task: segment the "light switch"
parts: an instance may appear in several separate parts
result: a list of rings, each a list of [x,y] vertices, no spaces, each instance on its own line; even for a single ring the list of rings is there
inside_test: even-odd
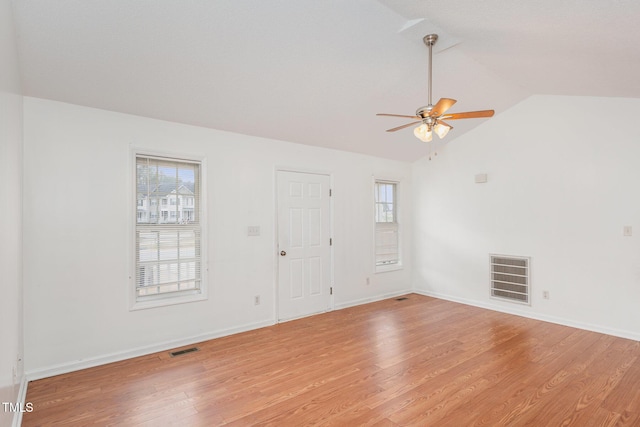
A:
[[[475,177],[475,183],[485,183],[488,181],[488,177],[486,173],[482,173],[480,174],[476,174]]]
[[[260,226],[248,226],[247,236],[260,236]]]
[[[630,237],[628,236],[632,236],[632,226],[624,226],[623,229],[623,236]]]

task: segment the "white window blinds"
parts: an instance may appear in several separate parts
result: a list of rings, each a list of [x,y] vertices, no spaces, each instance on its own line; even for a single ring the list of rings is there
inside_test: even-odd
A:
[[[375,260],[376,266],[379,266],[399,263],[399,230],[397,218],[397,183],[393,182],[380,181],[376,181],[374,189],[375,197]]]
[[[201,192],[201,162],[148,156],[136,155],[136,225],[135,248],[136,265],[135,274],[136,300],[144,300],[161,296],[165,297],[199,293],[201,289]]]

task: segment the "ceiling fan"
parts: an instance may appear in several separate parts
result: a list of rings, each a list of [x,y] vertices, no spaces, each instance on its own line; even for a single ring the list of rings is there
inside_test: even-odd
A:
[[[453,127],[443,120],[452,120],[472,118],[481,118],[492,117],[494,114],[494,110],[485,110],[469,112],[455,113],[445,113],[458,101],[448,98],[441,98],[434,106],[432,102],[432,48],[438,38],[437,33],[424,36],[423,40],[429,50],[428,87],[428,105],[417,108],[415,115],[405,115],[378,113],[377,116],[384,116],[408,118],[416,120],[416,121],[393,128],[387,130],[387,132],[394,132],[417,124],[421,124],[414,129],[414,135],[423,142],[430,142],[432,139],[432,132],[434,132],[442,139]]]

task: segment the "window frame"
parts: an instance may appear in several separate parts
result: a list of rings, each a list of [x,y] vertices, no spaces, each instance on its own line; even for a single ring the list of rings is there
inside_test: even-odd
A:
[[[129,259],[130,265],[129,284],[128,288],[130,297],[130,311],[201,301],[208,299],[208,284],[207,275],[208,269],[206,224],[207,220],[206,181],[206,157],[202,155],[168,152],[132,147],[131,152],[131,180],[130,187],[132,209],[133,213],[129,215],[131,241]],[[199,185],[200,197],[198,209],[200,241],[200,290],[142,296],[138,296],[136,279],[137,263],[137,234],[138,228],[137,215],[138,211],[137,200],[137,161],[139,157],[152,158],[172,162],[199,163]],[[157,203],[157,217],[162,219],[163,213],[161,203]]]
[[[379,273],[399,270],[403,269],[402,248],[402,230],[400,218],[400,213],[399,198],[401,182],[399,180],[385,179],[373,177],[372,189],[373,199],[373,263],[374,273]],[[395,224],[395,230],[397,235],[397,262],[393,263],[380,264],[377,262],[378,234],[379,227],[383,227],[394,228],[391,224]],[[377,222],[377,216],[378,206],[380,203],[377,196],[378,184],[390,184],[394,186],[392,206],[393,204],[393,217],[394,221],[388,222]]]

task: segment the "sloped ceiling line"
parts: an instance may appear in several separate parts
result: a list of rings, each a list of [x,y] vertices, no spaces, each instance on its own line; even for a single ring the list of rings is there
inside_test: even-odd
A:
[[[26,95],[240,133],[367,154],[410,162],[427,154],[427,146],[416,141],[410,130],[390,134],[383,131],[396,124],[375,116],[379,112],[412,114],[426,99],[426,52],[421,38],[431,29],[441,35],[434,61],[434,100],[444,96],[456,99],[459,111],[494,108],[497,114],[533,93],[639,97],[640,88],[635,81],[639,71],[638,27],[630,16],[640,16],[640,3],[629,0],[569,2],[539,0],[535,2],[414,0],[344,1],[287,0],[267,1],[208,0],[135,2],[116,0],[83,1],[13,0],[24,91]],[[446,136],[446,144],[483,122],[467,119]]]

